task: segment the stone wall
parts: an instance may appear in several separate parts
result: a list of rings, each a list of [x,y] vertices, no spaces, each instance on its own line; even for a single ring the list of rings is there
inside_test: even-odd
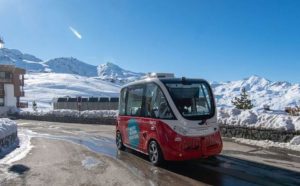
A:
[[[92,124],[96,124],[111,125],[115,125],[116,123],[116,119],[113,117],[94,118],[75,117],[71,117],[63,116],[65,117],[43,116],[24,115],[20,115],[16,117],[19,119],[34,120],[45,121],[56,122],[73,123]]]
[[[290,131],[280,130],[270,129],[256,128],[252,128],[240,126],[220,125],[221,132],[223,137],[227,137],[232,138],[232,137],[249,139],[256,140],[270,140],[276,142],[288,142],[295,136],[300,135],[300,131]]]

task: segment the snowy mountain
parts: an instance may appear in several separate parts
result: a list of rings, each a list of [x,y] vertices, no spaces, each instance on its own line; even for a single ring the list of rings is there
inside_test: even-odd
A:
[[[26,69],[29,72],[43,72],[46,66],[42,61],[42,60],[32,55],[28,54],[24,54],[18,50],[13,49],[1,48],[0,51],[0,64],[8,64],[15,65],[18,67]]]
[[[98,77],[103,80],[107,80],[113,82],[122,84],[125,83],[133,81],[139,79],[143,76],[145,76],[145,73],[138,73],[125,70],[116,65],[112,63],[108,62],[109,63],[99,65],[97,68],[98,73]]]
[[[232,107],[231,101],[235,96],[239,96],[242,88],[246,88],[246,89],[256,108],[263,108],[263,105],[269,105],[273,109],[284,109],[285,107],[292,106],[300,105],[300,84],[292,84],[288,82],[273,82],[261,77],[257,76],[252,76],[243,80],[227,82],[223,83],[211,83],[214,90],[215,96],[216,94],[217,103],[219,107]]]
[[[58,73],[76,74],[78,75],[90,77],[94,77],[97,76],[97,67],[93,65],[88,64],[78,60],[78,59],[70,57],[71,58],[57,58],[50,60],[45,63],[47,65],[48,71]]]
[[[72,57],[67,57],[69,58],[64,57],[52,59],[48,61],[44,61],[32,55],[28,54],[24,54],[18,50],[12,49],[2,48],[0,51],[0,64],[9,64],[14,65],[18,67],[26,69],[26,71],[30,73],[33,72],[49,72],[56,73],[73,74],[90,77],[95,77],[99,76],[100,79],[107,81],[114,82],[119,84],[123,84],[138,79],[145,74],[142,73],[137,73],[125,70],[116,65],[112,63],[107,63],[96,66],[88,64],[77,59]]]
[[[0,64],[13,64],[18,67],[25,68],[28,73],[26,76],[25,86],[26,96],[25,101],[40,100],[48,103],[52,98],[58,96],[63,96],[90,95],[88,96],[105,95],[109,92],[117,96],[119,89],[119,84],[123,84],[140,78],[146,74],[138,73],[125,70],[118,66],[112,63],[108,63],[97,66],[91,65],[74,58],[56,58],[45,62],[42,60],[32,55],[23,53],[18,50],[2,48],[0,50]],[[226,82],[212,82],[211,84],[214,90],[216,96],[218,107],[232,107],[231,101],[234,97],[239,95],[242,88],[246,88],[256,108],[263,108],[263,105],[267,104],[273,109],[283,109],[288,106],[300,105],[300,84],[292,84],[288,82],[273,82],[258,76],[252,76],[242,80]]]

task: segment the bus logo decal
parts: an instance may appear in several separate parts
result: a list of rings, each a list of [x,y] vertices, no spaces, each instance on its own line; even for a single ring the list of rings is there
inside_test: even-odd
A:
[[[137,148],[139,144],[139,131],[140,133],[139,125],[136,120],[137,119],[130,119],[128,122],[128,132],[129,144],[134,147]]]

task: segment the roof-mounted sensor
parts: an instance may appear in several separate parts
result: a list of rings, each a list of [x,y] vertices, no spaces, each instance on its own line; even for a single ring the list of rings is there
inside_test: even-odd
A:
[[[148,73],[147,76],[151,78],[173,78],[176,76],[172,73]]]

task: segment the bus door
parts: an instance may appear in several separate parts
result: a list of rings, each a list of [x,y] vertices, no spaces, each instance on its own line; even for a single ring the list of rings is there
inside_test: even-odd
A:
[[[130,116],[127,118],[127,122],[124,126],[124,134],[123,132],[124,138],[124,143],[128,145],[133,148],[139,149],[141,138],[140,134],[142,118],[141,117],[142,113],[143,95],[144,90],[144,86],[140,85],[136,85],[138,86],[133,86],[128,88],[126,100],[126,116]]]

